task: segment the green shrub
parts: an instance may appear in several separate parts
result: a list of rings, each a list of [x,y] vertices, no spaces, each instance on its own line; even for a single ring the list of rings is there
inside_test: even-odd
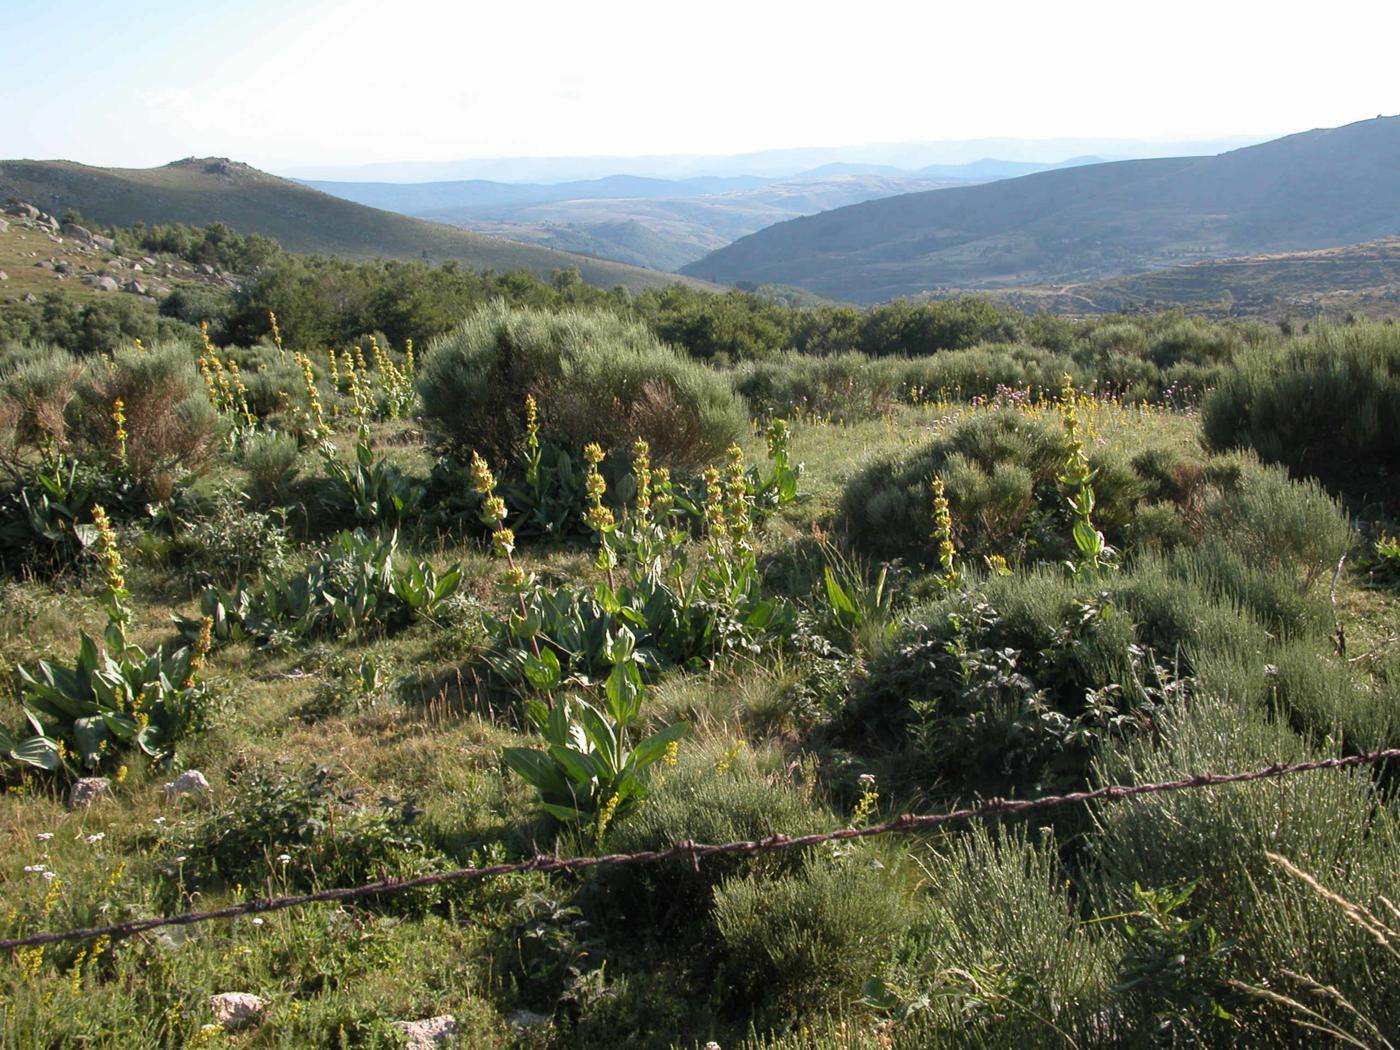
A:
[[[1377,324],[1317,328],[1310,336],[1290,342],[1283,350],[1253,349],[1239,354],[1204,404],[1202,419],[1206,437],[1215,449],[1253,448],[1264,461],[1282,464],[1295,474],[1315,477],[1331,487],[1384,497],[1400,459],[1400,329]]]
[[[293,547],[285,526],[269,514],[246,508],[236,492],[224,490],[214,496],[207,510],[173,540],[172,555],[181,571],[197,586],[219,585],[228,586],[285,568]]]
[[[1180,320],[1151,336],[1149,355],[1155,364],[1165,370],[1183,363],[1200,366],[1228,362],[1243,345],[1243,341],[1235,331],[1195,317]]]
[[[1330,639],[1307,638],[1290,641],[1273,657],[1271,681],[1277,702],[1299,730],[1315,741],[1331,740],[1348,752],[1361,752],[1394,747],[1400,742],[1400,680],[1359,674],[1343,659],[1336,656]]]
[[[392,876],[411,877],[451,867],[446,858],[426,840],[418,820],[420,813],[410,802],[381,798],[374,806],[361,801],[359,792],[346,784],[344,774],[325,766],[294,772],[276,766],[252,768],[238,776],[233,792],[219,798],[211,808],[171,830],[169,850],[180,859],[166,861],[167,889],[265,885],[269,880],[291,892],[370,881]],[[438,899],[442,891],[432,889],[386,896],[375,906],[412,910]]]
[[[1068,356],[1021,343],[1001,346],[981,346],[944,352],[895,362],[904,392],[911,400],[991,398],[1008,390],[1034,393],[1059,389],[1062,374],[1070,373],[1081,387],[1089,385],[1093,375],[1085,372]]]
[[[1160,705],[1183,689],[1168,653],[1164,659],[1142,645],[1133,620],[1099,584],[1073,579],[1056,569],[989,579],[975,588],[910,613],[908,627],[895,641],[888,656],[872,665],[867,686],[846,714],[847,732],[854,740],[899,748],[917,788],[927,789],[940,780],[958,791],[968,788],[1038,793],[1081,784],[1091,759],[1103,742],[1150,731]]]
[[[878,557],[901,557],[916,563],[931,564],[934,558],[931,481],[935,475],[942,476],[951,507],[956,547],[966,555],[999,555],[1011,560],[1059,560],[1071,550],[1070,521],[1058,480],[1069,452],[1064,433],[1059,425],[1008,407],[970,415],[944,434],[914,451],[876,460],[847,483],[840,514],[853,545]],[[1100,446],[1089,453],[1090,466],[1097,471],[1095,520],[1115,546],[1120,546],[1134,506],[1147,490],[1122,454]]]
[[[763,838],[776,833],[795,835],[826,829],[832,822],[830,815],[808,803],[786,780],[780,755],[757,755],[745,746],[732,755],[696,745],[682,749],[676,766],[660,773],[646,805],[610,830],[606,844],[610,851],[635,852],[664,848],[684,840],[717,843]],[[652,925],[688,925],[701,921],[707,912],[714,887],[727,878],[744,874],[766,877],[792,871],[800,857],[795,850],[766,853],[715,855],[696,867],[684,860],[600,872],[598,882],[604,905]]]
[[[498,464],[517,458],[524,451],[525,432],[522,408],[526,394],[533,394],[539,406],[541,441],[572,450],[596,440],[609,453],[625,453],[638,437],[648,441],[655,461],[678,467],[695,467],[712,460],[744,431],[746,411],[722,376],[660,344],[642,325],[605,314],[570,310],[513,309],[499,303],[470,315],[459,327],[432,344],[416,380],[428,425],[442,442],[462,454],[474,449]]]
[[[751,875],[728,880],[716,890],[713,916],[721,938],[725,960],[720,979],[721,995],[733,1006],[747,1008],[774,1026],[827,1011],[835,1013],[861,996],[864,983],[883,968],[898,945],[921,918],[920,909],[906,891],[901,876],[878,862],[870,850],[858,847],[837,858],[822,854],[808,854],[797,872],[773,878]]]
[[[191,352],[183,343],[163,342],[144,350],[127,348],[89,364],[77,386],[68,413],[70,428],[83,451],[109,464],[118,464],[121,458],[114,420],[114,404],[120,398],[124,407],[126,438],[124,468],[138,483],[148,488],[158,474],[197,470],[216,446],[219,424],[215,410],[211,406]]]
[[[254,505],[267,507],[285,505],[293,483],[300,469],[300,450],[296,439],[279,432],[264,432],[251,435],[243,443],[240,450],[240,463],[247,472],[247,494]]]
[[[1393,901],[1400,890],[1400,855],[1393,804],[1381,800],[1367,770],[1304,773],[1280,780],[1153,796],[1102,804],[1096,818],[1100,831],[1089,844],[1105,897],[1099,907],[1104,915],[1134,908],[1133,885],[1196,885],[1184,914],[1201,918],[1233,945],[1229,958],[1233,975],[1252,984],[1271,984],[1289,970],[1334,987],[1385,1031],[1394,1031],[1400,1018],[1400,961],[1346,919],[1341,910],[1283,873],[1264,853],[1280,854],[1349,899],[1379,910],[1381,895]],[[1316,756],[1285,724],[1270,720],[1259,707],[1200,697],[1189,708],[1175,708],[1163,717],[1159,744],[1134,743],[1106,756],[1098,772],[1103,783],[1155,782],[1205,771],[1221,772],[1252,769]],[[1240,1014],[1242,1029],[1235,1044],[1278,1045],[1279,1033],[1289,1029],[1276,1006],[1265,1003]]]
[[[1210,531],[1252,566],[1289,575],[1306,590],[1335,570],[1340,560],[1356,542],[1356,535],[1341,507],[1322,487],[1312,480],[1292,481],[1283,469],[1275,467],[1255,467],[1244,472],[1237,481],[1206,502],[1205,515]]]
[[[1083,923],[1050,838],[1033,845],[1024,830],[996,833],[978,825],[925,857],[922,895],[930,919],[904,959],[869,989],[871,1003],[890,1017],[904,1020],[909,1037],[901,1046],[979,1046],[1012,1048],[1098,1044],[1112,1010],[1113,946],[1096,927]]]
[[[899,362],[869,358],[862,354],[850,353],[819,357],[788,353],[738,367],[733,374],[734,387],[759,417],[788,416],[812,416],[838,423],[848,423],[884,415],[891,411],[899,401],[903,385]]]
[[[23,347],[7,354],[0,363],[0,467],[16,481],[23,475],[27,464],[36,456],[56,454],[67,448],[66,411],[82,368],[70,354],[52,347],[36,345]]]

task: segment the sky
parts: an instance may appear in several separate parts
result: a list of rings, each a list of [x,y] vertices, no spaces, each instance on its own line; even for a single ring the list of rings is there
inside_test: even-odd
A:
[[[992,137],[1178,139],[1270,136],[1400,112],[1400,82],[1392,55],[1400,29],[1400,3],[1334,0],[1327,5],[1229,0],[1011,2],[715,0],[492,1],[208,0],[2,0],[0,157],[61,158],[102,165],[145,167],[187,156],[227,156],[265,169],[514,156],[727,154],[779,148]]]

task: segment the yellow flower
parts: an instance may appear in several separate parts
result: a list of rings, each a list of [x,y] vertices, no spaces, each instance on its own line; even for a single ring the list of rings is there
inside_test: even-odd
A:
[[[470,467],[470,471],[475,491],[484,497],[493,494],[496,485],[496,481],[485,459],[473,451]]]
[[[934,512],[934,525],[932,536],[937,543],[938,558],[942,573],[942,584],[949,587],[956,585],[959,575],[955,564],[956,552],[953,540],[953,522],[942,479],[936,475],[932,481]]]

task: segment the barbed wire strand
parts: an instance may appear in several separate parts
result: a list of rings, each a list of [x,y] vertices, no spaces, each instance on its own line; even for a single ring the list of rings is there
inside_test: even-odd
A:
[[[211,910],[132,920],[103,926],[38,933],[23,937],[0,940],[0,951],[106,937],[117,939],[164,927],[183,926],[279,911],[321,902],[341,902],[457,882],[533,872],[573,872],[602,867],[616,867],[684,859],[697,868],[703,858],[719,854],[754,853],[809,848],[826,843],[921,831],[964,821],[1015,816],[1031,812],[1096,801],[1119,801],[1136,797],[1279,778],[1312,771],[1358,767],[1400,758],[1400,749],[1389,749],[1341,757],[1272,765],[1246,772],[1225,774],[1203,773],[1167,781],[1130,785],[1112,785],[1089,790],[1022,800],[992,798],[973,806],[936,814],[906,814],[885,823],[791,837],[781,834],[720,844],[707,844],[684,840],[658,850],[566,858],[542,853],[522,861],[456,869],[414,877],[391,878],[357,886],[327,889],[299,895],[263,898]]]

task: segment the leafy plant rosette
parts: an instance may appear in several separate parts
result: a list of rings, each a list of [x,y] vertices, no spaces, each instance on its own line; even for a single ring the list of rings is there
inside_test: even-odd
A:
[[[33,734],[19,738],[0,728],[0,759],[53,772],[73,772],[73,759],[85,771],[96,771],[118,752],[134,745],[153,758],[164,761],[173,757],[175,744],[200,724],[208,707],[208,691],[198,676],[211,645],[212,621],[205,619],[195,643],[168,654],[159,648],[149,653],[127,640],[130,615],[123,601],[128,597],[115,532],[104,509],[99,504],[92,509],[98,556],[106,576],[108,621],[102,647],[85,632],[80,633],[79,651],[72,669],[39,661],[34,672],[19,667],[20,703]]]
[[[119,751],[135,746],[150,757],[162,760],[173,756],[174,746],[199,720],[207,693],[203,683],[194,682],[199,657],[198,647],[184,647],[167,656],[158,650],[148,653],[134,645],[113,646],[110,629],[107,647],[100,647],[87,633],[81,633],[79,652],[72,668],[39,661],[35,670],[19,669],[23,708],[33,734],[19,740],[0,727],[0,751],[16,762],[54,772],[65,768],[73,758],[81,769],[94,772]]]
[[[565,695],[552,705],[536,698],[526,703],[527,717],[543,736],[546,747],[514,747],[502,749],[503,762],[536,789],[542,809],[562,822],[595,822],[600,836],[611,821],[627,814],[645,797],[648,786],[644,771],[667,756],[688,730],[684,722],[675,723],[631,745],[632,729],[640,714],[644,688],[632,633],[623,627],[607,641],[607,654],[613,665],[604,687],[604,702],[598,705],[578,696]],[[537,674],[542,685],[558,684],[561,669],[551,650],[543,650]]]

